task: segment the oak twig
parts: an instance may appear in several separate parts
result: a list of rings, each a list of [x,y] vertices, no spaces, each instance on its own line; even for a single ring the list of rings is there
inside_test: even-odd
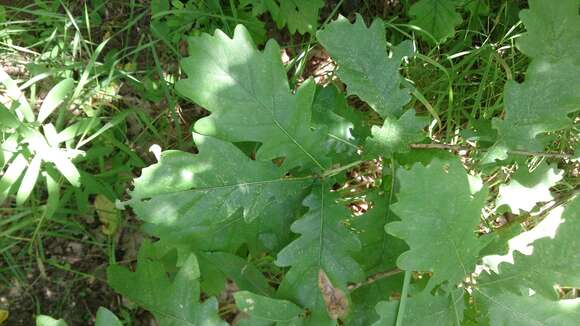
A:
[[[445,149],[458,151],[461,150],[469,151],[470,150],[474,150],[477,148],[471,147],[467,147],[459,145],[455,145],[438,143],[432,143],[428,144],[410,144],[409,146],[414,149]],[[561,153],[545,152],[540,152],[520,150],[512,150],[507,152],[510,154],[517,155],[530,156],[534,156],[551,157],[569,159],[574,156],[570,154]]]
[[[404,272],[398,268],[394,268],[394,269],[386,271],[379,272],[367,277],[367,279],[359,283],[349,285],[347,288],[351,292],[359,288],[373,283],[379,280],[393,276],[402,272]]]

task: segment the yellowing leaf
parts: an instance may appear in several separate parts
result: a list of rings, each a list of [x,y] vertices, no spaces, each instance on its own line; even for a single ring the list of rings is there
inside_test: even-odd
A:
[[[99,217],[99,219],[102,224],[102,232],[107,235],[111,235],[115,234],[119,226],[120,222],[120,217],[114,202],[110,201],[107,197],[101,194],[98,194],[95,199],[94,204],[95,209]]]
[[[9,312],[6,310],[0,309],[0,324],[2,324],[7,320],[9,316]]]

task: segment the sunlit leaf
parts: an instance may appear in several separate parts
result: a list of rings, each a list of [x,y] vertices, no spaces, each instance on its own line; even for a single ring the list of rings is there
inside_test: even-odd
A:
[[[49,117],[56,108],[63,103],[65,99],[69,96],[73,89],[74,85],[74,80],[68,78],[63,80],[53,87],[46,96],[43,101],[38,114],[37,118],[37,122],[42,123],[45,119]]]
[[[28,165],[28,167],[25,173],[19,188],[16,199],[17,205],[21,205],[27,200],[31,193],[35,185],[39,175],[42,161],[40,156],[36,155],[31,161]]]
[[[24,94],[20,90],[16,82],[0,67],[0,84],[3,84],[6,88],[5,93],[3,93],[0,99],[3,105],[9,108],[13,108],[13,104],[18,117],[21,121],[24,120],[30,122],[34,121],[34,115],[30,106]]]
[[[528,212],[532,210],[537,203],[551,201],[553,197],[550,192],[550,188],[562,179],[563,171],[559,170],[554,166],[550,166],[546,163],[542,163],[531,172],[529,172],[526,166],[520,167],[509,183],[501,185],[499,189],[499,193],[497,201],[497,206],[506,205],[510,207],[511,211],[515,214],[522,212]]]
[[[486,157],[484,162],[490,163],[497,159],[505,159],[509,150],[544,151],[545,143],[537,136],[572,126],[572,121],[569,117],[570,113],[580,110],[578,90],[580,86],[580,64],[574,55],[580,51],[580,20],[577,13],[578,3],[574,0],[561,0],[556,7],[551,1],[530,0],[530,9],[521,11],[521,18],[528,30],[516,43],[521,50],[533,59],[527,70],[524,83],[518,83],[512,80],[507,82],[504,91],[505,114],[503,118],[494,118],[493,125],[498,131],[498,140],[493,150]]]
[[[121,326],[123,325],[121,321],[109,310],[103,307],[99,307],[96,317],[95,326]]]
[[[67,326],[68,324],[62,319],[55,319],[49,316],[44,315],[40,315],[36,317],[36,326]]]
[[[0,203],[4,201],[10,193],[13,185],[14,185],[26,168],[28,164],[26,160],[22,154],[19,154],[10,162],[8,167],[2,176],[0,180]]]
[[[310,129],[311,109],[315,88],[313,82],[305,82],[294,94],[290,91],[286,74],[279,55],[280,49],[277,43],[271,39],[266,45],[264,51],[258,51],[252,41],[246,28],[239,24],[235,29],[233,40],[219,30],[212,36],[205,34],[188,40],[190,56],[180,62],[188,78],[178,82],[175,87],[179,93],[195,102],[211,112],[210,116],[198,120],[195,125],[195,130],[200,133],[233,142],[254,141],[263,143],[256,155],[258,160],[265,161],[284,157],[283,166],[288,169],[299,166],[322,170],[326,167],[328,162],[323,147],[318,145],[324,141],[325,133]]]

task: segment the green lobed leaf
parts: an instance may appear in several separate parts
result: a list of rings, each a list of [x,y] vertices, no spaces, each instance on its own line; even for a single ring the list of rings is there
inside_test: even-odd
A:
[[[274,289],[268,284],[268,280],[265,277],[254,265],[243,258],[229,253],[221,252],[201,252],[196,254],[199,257],[200,269],[205,278],[219,278],[212,282],[221,282],[222,285],[226,283],[226,277],[234,282],[240,290],[247,290],[265,296],[270,296],[274,294]]]
[[[555,300],[559,297],[555,289],[555,285],[566,287],[580,288],[580,275],[578,271],[580,267],[580,241],[578,237],[580,230],[580,197],[576,197],[565,209],[560,219],[554,219],[552,223],[559,225],[554,239],[544,237],[533,242],[533,254],[525,255],[519,252],[514,252],[513,263],[503,263],[499,265],[499,274],[493,274],[479,283],[480,292],[485,293],[489,287],[493,291],[499,288],[503,291],[508,290],[518,293],[523,287],[532,289],[541,295],[551,300]]]
[[[320,129],[326,129],[329,135],[324,145],[333,158],[333,162],[342,161],[346,162],[354,156],[358,148],[356,139],[353,134],[355,128],[354,123],[343,116],[348,114],[347,111],[354,111],[348,118],[355,118],[354,109],[348,107],[345,97],[338,91],[336,87],[329,86],[322,88],[318,88],[314,100],[312,108],[312,127]]]
[[[103,307],[99,307],[96,315],[95,326],[122,326],[121,321],[109,310]],[[49,316],[44,315],[40,315],[36,317],[36,326],[67,326],[68,324],[62,319],[55,319]]]
[[[360,249],[360,243],[358,239],[343,223],[350,215],[346,208],[335,202],[337,198],[336,194],[329,191],[329,186],[324,183],[313,188],[311,194],[305,199],[304,203],[309,209],[305,215],[294,223],[291,228],[292,232],[300,234],[298,238],[278,253],[276,263],[279,267],[292,266],[279,288],[280,295],[284,298],[290,299],[313,311],[313,321],[320,317],[320,322],[328,322],[329,317],[323,302],[321,293],[317,286],[319,270],[323,270],[335,287],[347,293],[347,282],[359,282],[365,276],[359,264],[353,259],[352,254]]]
[[[505,108],[506,112],[504,119],[493,119],[493,127],[498,130],[498,141],[495,146],[502,152],[491,158],[505,159],[505,153],[510,150],[543,151],[546,144],[537,137],[543,133],[555,131],[572,126],[572,121],[566,116],[570,113],[579,110],[576,104],[580,100],[575,89],[580,88],[580,67],[571,63],[563,62],[552,63],[547,61],[541,62],[534,60],[528,70],[528,74],[525,82],[521,84],[511,81],[506,84],[504,95]],[[488,158],[483,162],[491,160]]]
[[[479,240],[475,233],[488,190],[475,189],[459,160],[440,161],[435,153],[406,153],[409,143],[421,140],[425,123],[410,110],[401,115],[410,95],[401,86],[402,78],[398,72],[401,58],[412,54],[410,43],[404,43],[388,58],[383,23],[377,20],[368,29],[359,17],[353,25],[342,17],[319,33],[320,40],[339,63],[339,74],[351,93],[368,102],[385,120],[383,127],[374,127],[366,148],[372,155],[402,153],[400,163],[431,162],[426,166],[416,164],[408,171],[400,169],[396,176],[401,189],[398,195],[367,192],[360,197],[372,204],[372,212],[355,217],[344,207],[338,194],[330,190],[332,181],[322,178],[321,185],[311,186],[316,176],[292,177],[287,172],[296,168],[329,172],[330,163],[349,162],[340,145],[352,140],[356,147],[367,136],[355,136],[354,130],[370,129],[346,114],[344,99],[333,87],[317,91],[309,80],[293,94],[279,58],[279,48],[271,41],[262,52],[257,51],[244,27],[237,27],[232,40],[217,32],[214,36],[204,35],[191,40],[191,57],[182,62],[189,79],[178,82],[178,91],[213,113],[196,124],[195,130],[212,137],[193,134],[201,154],[195,155],[174,151],[163,152],[159,163],[145,170],[135,184],[130,204],[146,223],[145,228],[170,249],[178,249],[178,266],[191,270],[191,259],[199,258],[199,268],[195,262],[195,304],[199,298],[199,270],[203,271],[206,295],[220,292],[227,276],[243,290],[234,294],[238,307],[251,318],[241,320],[239,325],[334,325],[338,323],[348,325],[389,325],[395,323],[398,302],[389,300],[401,286],[400,277],[382,279],[352,290],[352,283],[362,284],[369,274],[394,267],[394,259],[407,247],[389,234],[404,240],[411,247],[397,259],[398,266],[409,271],[433,272],[426,288],[407,297],[403,325],[461,325],[466,302],[463,287],[455,286],[470,276],[487,240]],[[567,43],[574,43],[574,34],[554,24],[560,17],[564,26],[573,26],[568,19],[578,17],[566,1],[568,13],[533,0],[530,12],[521,15],[529,30],[519,47],[534,59],[525,83],[506,85],[506,117],[493,123],[501,138],[490,152],[504,154],[511,149],[543,149],[539,135],[569,125],[570,119],[561,113],[575,112],[575,70],[563,71],[576,66],[571,45],[558,44],[566,56],[544,48],[559,32]],[[501,264],[501,272],[463,284],[476,291],[475,298],[493,324],[566,324],[577,318],[577,300],[558,301],[554,286],[579,287],[576,240],[571,238],[580,231],[569,221],[577,218],[578,204],[572,204],[565,218],[568,231],[559,230],[556,240],[537,240],[532,257],[515,253],[515,265]],[[549,176],[546,163],[531,175],[516,174],[510,184],[501,186],[499,203],[526,210],[539,200],[549,200],[546,190],[556,181],[540,184],[530,178]],[[288,267],[276,294],[258,270],[238,255],[247,250],[253,256],[255,252],[277,254],[277,266]],[[342,306],[351,313],[333,313],[329,298],[335,288],[346,299]],[[552,117],[536,115],[535,108],[551,101],[561,109]],[[257,151],[255,162],[229,142],[251,143]],[[151,251],[146,260],[158,264],[167,288],[173,286]],[[291,230],[300,235],[290,243],[289,222],[306,209],[306,213],[293,224]],[[452,1],[419,0],[414,7],[430,3],[451,5]],[[571,88],[555,94],[566,78],[572,81]],[[454,7],[443,24],[452,23],[456,14]],[[320,285],[320,274],[326,275],[329,290]],[[216,303],[209,299],[211,316],[215,317]],[[513,202],[513,196],[524,197],[525,204]],[[532,193],[515,186],[531,184]],[[550,21],[545,31],[541,30],[542,21]],[[526,292],[530,288],[539,293],[530,297]],[[529,313],[524,310],[530,306],[541,306]],[[312,191],[308,197],[299,205],[306,191]],[[390,208],[402,221],[389,215]],[[375,305],[380,318],[371,312]],[[345,38],[354,41],[345,47]],[[280,168],[270,161],[282,162]],[[356,53],[361,48],[368,53]],[[394,197],[399,201],[391,206]]]
[[[328,186],[323,184],[313,188],[312,193],[305,199],[304,203],[309,209],[305,216],[294,223],[290,229],[294,232],[302,235],[278,253],[276,264],[280,266],[313,265],[324,270],[335,281],[344,287],[349,280],[359,280],[362,270],[349,254],[360,250],[360,243],[356,236],[349,231],[343,223],[350,215],[346,208],[335,202],[337,196],[329,191]]]
[[[458,160],[443,162],[434,158],[427,167],[416,163],[411,170],[398,169],[397,176],[400,186],[397,203],[392,206],[392,210],[402,221],[387,224],[385,231],[406,241],[411,249],[398,257],[397,264],[401,269],[409,271],[428,271],[434,273],[429,283],[433,286],[445,281],[454,284],[461,282],[465,276],[474,270],[479,252],[483,245],[477,238],[475,231],[479,223],[481,211],[487,192],[483,191],[472,197],[466,172]]]
[[[367,194],[366,201],[374,207],[361,216],[356,217],[352,222],[352,227],[356,232],[361,243],[362,249],[354,255],[356,259],[363,267],[368,276],[370,276],[375,273],[388,271],[396,268],[396,260],[399,255],[409,249],[404,241],[385,232],[384,229],[387,223],[399,220],[390,210],[390,206],[394,200],[394,196],[388,188],[388,193],[380,195],[378,191]]]
[[[381,317],[373,326],[394,326],[397,320],[402,319],[402,325],[425,326],[437,325],[444,326],[453,326],[460,325],[463,319],[464,299],[462,289],[456,289],[449,293],[445,293],[434,295],[424,292],[407,299],[403,317],[398,315],[398,311],[399,303],[395,301],[384,301],[377,304],[376,311]]]
[[[557,301],[551,301],[537,294],[531,296],[517,295],[513,293],[502,293],[487,297],[480,292],[479,293],[483,301],[487,299],[490,306],[486,316],[492,326],[509,325],[519,326],[538,325],[575,325],[580,318],[580,298]]]
[[[193,134],[200,153],[196,155],[178,151],[167,151],[162,153],[159,162],[143,170],[141,177],[135,180],[135,188],[130,193],[131,197],[130,204],[140,219],[150,224],[149,231],[163,239],[195,241],[200,244],[207,241],[225,245],[231,235],[225,232],[224,228],[235,223],[239,225],[237,232],[239,237],[243,235],[245,224],[258,218],[265,212],[270,211],[269,207],[281,208],[295,196],[301,196],[303,190],[312,182],[310,177],[290,178],[285,176],[285,172],[270,162],[252,161],[233,145],[214,138]],[[212,251],[224,248],[211,247]]]
[[[367,193],[365,200],[371,207],[366,213],[353,219],[351,226],[358,236],[361,243],[362,249],[358,252],[354,256],[364,269],[367,279],[356,288],[351,291],[352,307],[351,313],[348,317],[347,324],[365,326],[376,322],[378,318],[375,313],[375,307],[379,302],[387,300],[392,296],[397,296],[402,287],[403,273],[396,266],[397,257],[408,248],[404,241],[389,234],[384,231],[385,224],[399,219],[388,209],[395,198],[392,188],[393,184],[384,177],[383,184],[383,190]],[[389,170],[383,170],[383,176],[388,175]]]
[[[284,274],[284,278],[278,289],[277,297],[294,302],[302,307],[307,308],[310,313],[304,321],[305,325],[314,326],[335,325],[335,321],[331,319],[326,309],[320,290],[317,286],[319,269],[313,264],[301,264],[291,268]]]
[[[432,325],[451,326],[461,325],[463,318],[464,302],[463,289],[455,289],[450,292],[433,295],[423,292],[408,299],[403,321],[405,325],[430,326]]]
[[[574,54],[579,52],[580,36],[580,19],[578,13],[578,2],[574,0],[562,0],[556,7],[550,0],[531,0],[530,9],[521,11],[521,19],[529,30],[517,44],[523,52],[533,59],[527,71],[526,80],[521,84],[512,80],[507,82],[504,91],[505,118],[493,120],[493,125],[498,131],[498,140],[494,148],[484,159],[484,163],[492,162],[497,159],[505,159],[509,150],[543,151],[546,144],[537,136],[569,127],[573,123],[568,115],[579,110],[580,97],[577,91],[580,87],[580,63]]]
[[[556,6],[551,0],[529,0],[529,9],[520,10],[520,18],[525,25],[527,30],[517,41],[517,47],[528,56],[534,59],[538,58],[548,58],[548,61],[573,60],[580,51],[580,45],[578,41],[580,37],[580,20],[578,14],[578,2],[574,0],[561,0]]]
[[[239,5],[243,8],[250,5],[252,6],[252,14],[259,15],[267,11],[269,11],[278,28],[282,28],[287,24],[289,32],[293,34],[297,31],[301,34],[310,33],[315,31],[318,25],[318,12],[324,5],[324,0],[241,0]]]
[[[190,255],[173,279],[168,279],[163,263],[155,258],[154,248],[146,241],[140,249],[135,273],[117,265],[108,266],[107,273],[109,285],[119,293],[148,310],[153,314],[161,326],[176,325],[207,326],[228,325],[220,320],[218,314],[218,301],[214,298],[207,299],[204,303],[199,303],[200,291],[199,280],[200,274],[197,260],[194,254]]]
[[[410,100],[409,90],[401,87],[402,78],[398,71],[402,58],[413,54],[413,47],[410,41],[403,42],[394,48],[390,57],[387,52],[387,46],[385,34],[384,23],[378,18],[367,28],[362,17],[358,14],[356,20],[352,25],[345,17],[341,16],[317,33],[318,40],[338,64],[339,68],[337,73],[340,78],[347,86],[348,95],[356,95],[366,102],[383,117],[390,115],[400,115],[403,106]]]
[[[564,210],[554,210],[548,217],[532,230],[521,234],[515,238],[528,237],[540,227],[551,229],[557,228],[555,234],[547,234],[534,236],[533,251],[523,255],[518,252],[514,253],[513,261],[500,264],[499,273],[483,274],[475,291],[476,304],[492,325],[573,325],[580,315],[580,301],[576,299],[560,299],[559,293],[555,291],[555,286],[560,286],[576,288],[580,285],[580,279],[577,272],[580,265],[580,245],[577,235],[580,229],[580,224],[578,219],[580,210],[580,197],[576,197]]]
[[[315,31],[318,25],[318,12],[324,5],[324,0],[279,0],[279,10],[269,10],[274,20],[280,28],[287,24],[289,30],[292,34],[297,31],[301,34],[309,32],[311,33]],[[273,0],[266,0],[268,8],[272,8]]]
[[[316,105],[327,105],[337,115],[341,117],[350,124],[349,131],[350,135],[355,138],[357,144],[362,143],[366,138],[370,136],[370,118],[368,114],[350,106],[347,101],[347,95],[339,90],[338,86],[329,86],[324,87],[317,95],[313,107],[313,122],[316,118],[318,106]],[[342,123],[331,124],[329,128],[329,134],[339,126],[343,126]],[[340,127],[338,130],[342,130]]]
[[[410,150],[409,145],[415,142],[419,142],[425,138],[425,134],[422,130],[429,124],[429,118],[416,116],[414,110],[407,110],[400,118],[396,119],[392,117],[386,117],[382,127],[372,126],[372,133],[373,137],[367,140],[366,147],[370,155],[381,155],[385,157],[390,157],[395,153],[404,153]]]
[[[454,35],[456,26],[459,25],[462,21],[461,15],[456,11],[456,4],[454,0],[421,0],[410,6],[409,15],[414,18],[409,23],[419,27],[431,35],[431,37],[424,37],[427,41],[439,43],[443,42]]]
[[[375,310],[378,315],[380,315],[380,319],[371,325],[373,326],[391,326],[395,325],[396,321],[397,313],[399,305],[399,302],[395,301],[383,301],[376,304]]]
[[[245,26],[237,25],[232,40],[219,30],[212,36],[206,34],[189,39],[189,57],[182,60],[182,67],[188,78],[177,82],[176,88],[179,93],[213,113],[209,116],[201,119],[195,123],[195,130],[201,134],[214,136],[232,142],[254,141],[263,143],[256,155],[258,160],[269,160],[284,157],[283,166],[288,169],[295,167],[324,170],[328,163],[324,148],[318,145],[324,142],[326,132],[310,130],[311,110],[316,85],[309,81],[305,82],[293,95],[290,91],[285,71],[280,58],[280,49],[277,43],[271,40],[267,43],[263,52],[257,51]]]
[[[388,303],[394,305],[395,313],[391,316],[391,310],[380,310],[384,313],[379,313],[377,304],[379,305],[392,297],[399,295],[402,287],[404,273],[399,273],[382,279],[379,278],[371,283],[363,286],[355,290],[351,293],[352,303],[352,310],[345,323],[354,326],[367,326],[377,322],[380,325],[390,325],[384,321],[388,320],[392,317],[396,317],[396,310],[398,306],[398,302],[394,301]],[[377,312],[381,317],[377,316]]]

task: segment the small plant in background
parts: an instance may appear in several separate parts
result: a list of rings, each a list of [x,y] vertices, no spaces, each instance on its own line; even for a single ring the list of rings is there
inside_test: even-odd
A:
[[[39,177],[42,176],[45,180],[49,196],[48,200],[50,204],[48,208],[53,214],[58,204],[60,187],[60,183],[65,180],[76,188],[81,186],[81,173],[73,162],[77,158],[85,156],[85,152],[80,149],[104,132],[124,120],[128,112],[115,117],[104,125],[95,117],[82,118],[58,130],[50,119],[54,112],[60,112],[60,116],[53,120],[61,126],[66,108],[70,106],[70,98],[75,90],[75,82],[70,78],[63,79],[54,86],[45,96],[36,115],[20,86],[0,69],[0,82],[6,87],[0,106],[2,141],[1,145],[0,162],[4,172],[0,182],[0,200],[4,201],[13,193],[17,193],[16,198],[17,205],[22,205],[30,196]]]
[[[71,130],[67,132],[58,132],[53,124],[45,121],[66,99],[72,92],[74,85],[73,79],[64,79],[49,91],[41,106],[37,115],[35,116],[30,105],[16,83],[2,70],[0,74],[0,81],[7,88],[0,107],[2,118],[2,153],[0,159],[1,167],[5,169],[0,184],[0,200],[4,201],[11,193],[17,190],[16,203],[21,206],[29,197],[41,173],[45,179],[53,211],[58,201],[58,183],[61,176],[77,188],[80,184],[80,174],[71,160],[82,153],[69,147],[61,148],[62,144],[73,139],[79,134]]]

